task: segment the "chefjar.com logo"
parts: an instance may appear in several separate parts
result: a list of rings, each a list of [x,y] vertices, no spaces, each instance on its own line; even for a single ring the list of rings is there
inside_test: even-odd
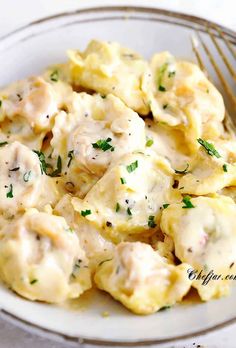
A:
[[[228,275],[216,274],[213,270],[209,270],[206,274],[206,271],[202,270],[195,270],[191,268],[187,270],[189,280],[201,281],[202,282],[201,284],[205,286],[210,282],[212,281],[227,280],[229,281],[236,280],[236,275],[234,274],[226,274]]]

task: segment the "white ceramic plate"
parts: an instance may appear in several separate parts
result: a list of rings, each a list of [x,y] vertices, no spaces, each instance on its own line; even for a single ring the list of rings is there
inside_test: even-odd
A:
[[[191,49],[190,38],[196,28],[202,31],[206,39],[205,29],[206,21],[197,18],[155,9],[114,7],[84,10],[68,14],[48,18],[31,24],[6,36],[0,40],[0,54],[1,64],[0,85],[4,85],[17,79],[40,72],[49,65],[66,59],[65,51],[69,48],[79,48],[83,49],[92,38],[116,41],[136,50],[148,58],[156,51],[169,50],[177,56],[193,60],[194,56]],[[72,310],[45,304],[26,301],[4,287],[0,285],[0,300],[1,316],[27,329],[33,329],[42,334],[76,342],[83,341],[96,344],[125,345],[130,345],[172,342],[182,338],[204,333],[233,322],[236,316],[236,304],[235,300],[236,291],[229,297],[207,303],[196,303],[192,305],[180,305],[167,311],[160,312],[150,316],[137,316],[132,314],[105,294],[87,295],[83,296],[82,302]],[[236,39],[235,33],[223,28],[229,40],[235,43]],[[101,313],[107,310],[110,314],[110,318],[103,318]]]

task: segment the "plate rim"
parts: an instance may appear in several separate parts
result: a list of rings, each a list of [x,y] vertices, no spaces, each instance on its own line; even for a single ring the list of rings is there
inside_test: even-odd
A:
[[[89,7],[79,8],[75,10],[60,13],[40,18],[40,19],[32,21],[9,32],[0,37],[0,43],[25,30],[42,23],[57,19],[68,17],[75,15],[94,13],[107,13],[116,11],[120,11],[126,13],[133,11],[136,13],[155,14],[163,15],[173,19],[185,20],[188,24],[172,21],[171,23],[176,24],[180,26],[187,27],[194,29],[196,24],[201,26],[198,30],[206,32],[209,25],[213,28],[216,27],[229,37],[232,42],[236,45],[236,31],[228,28],[213,21],[201,17],[179,12],[151,6],[119,5],[108,5],[94,6],[90,5]],[[71,335],[67,335],[51,329],[47,329],[31,322],[26,319],[23,319],[11,313],[4,309],[0,308],[0,317],[5,320],[24,330],[48,339],[57,339],[58,342],[62,340],[69,343],[86,344],[97,346],[128,347],[158,345],[165,343],[175,343],[182,340],[196,337],[210,333],[236,323],[236,316],[223,322],[207,328],[170,338],[130,341],[117,341],[87,338]]]
[[[160,8],[156,7],[146,6],[141,6],[123,5],[119,6],[115,5],[102,5],[100,6],[92,6],[75,10],[69,11],[64,12],[53,15],[43,17],[39,19],[32,21],[27,24],[21,26],[5,34],[0,36],[0,42],[24,30],[36,25],[52,20],[64,17],[67,17],[78,14],[87,14],[93,12],[97,13],[102,12],[122,11],[125,12],[133,11],[137,12],[153,14],[162,14],[168,16],[174,17],[178,19],[183,19],[187,21],[202,25],[208,26],[209,24],[213,27],[217,27],[234,40],[236,40],[236,30],[231,29],[214,21],[208,20],[202,17],[197,16],[181,12],[174,11]],[[200,28],[200,30],[206,32],[206,29]],[[177,23],[182,26],[187,26],[183,24]],[[193,26],[192,27],[189,23],[188,27],[191,27],[193,30]]]

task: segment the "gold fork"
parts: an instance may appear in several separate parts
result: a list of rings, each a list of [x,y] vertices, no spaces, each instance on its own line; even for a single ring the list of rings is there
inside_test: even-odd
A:
[[[220,82],[231,105],[228,105],[227,109],[231,110],[230,114],[231,116],[230,118],[228,110],[226,113],[225,126],[227,123],[227,130],[229,127],[233,128],[232,120],[235,124],[234,123],[234,127],[236,131],[236,98],[232,88],[224,76],[221,70],[209,48],[199,31],[196,30],[196,38],[192,37],[191,40],[192,44],[192,48],[197,60],[199,67],[207,74],[209,79],[212,80],[207,69],[202,57],[201,52],[201,48],[202,48],[209,60]],[[229,40],[218,26],[215,25],[211,27],[206,27],[206,32],[211,41],[212,42],[222,61],[230,74],[232,81],[235,85],[236,79],[236,71],[230,61],[227,55],[231,54],[231,56],[234,62],[236,61],[236,51],[234,47]],[[223,51],[223,50],[219,44],[214,32],[218,33],[218,39],[222,40],[224,44],[224,49],[227,50],[227,53]]]

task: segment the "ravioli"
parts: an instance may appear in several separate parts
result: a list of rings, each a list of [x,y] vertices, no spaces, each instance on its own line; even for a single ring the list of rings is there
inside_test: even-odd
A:
[[[68,51],[71,67],[71,77],[74,84],[94,90],[105,95],[111,93],[118,97],[128,106],[132,109],[144,115],[148,114],[150,108],[145,98],[145,94],[142,89],[142,82],[144,74],[148,68],[148,64],[137,53],[114,42],[103,42],[95,40],[92,40],[84,52],[73,50]]]
[[[174,182],[173,177],[173,172],[167,161],[159,157],[153,157],[139,153],[133,153],[120,159],[116,165],[112,166],[98,182],[93,187],[88,193],[83,200],[76,198],[72,198],[72,204],[77,212],[80,212],[84,218],[92,222],[96,226],[102,229],[103,233],[116,241],[122,239],[126,236],[133,234],[154,231],[158,228],[158,223],[160,218],[161,210],[164,204],[178,200],[180,195],[172,187]]]
[[[179,181],[178,187],[181,188],[181,192],[196,195],[204,195],[216,192],[227,186],[232,186],[236,185],[236,169],[235,154],[232,150],[235,149],[236,144],[228,141],[223,144],[219,142],[215,145],[211,142],[204,142],[207,144],[213,145],[213,151],[217,151],[215,154],[205,148],[201,148],[195,156],[190,162],[185,174],[177,178]],[[227,144],[231,145],[231,151],[227,150]]]
[[[235,222],[236,206],[231,198],[223,196],[218,196],[214,197],[199,197],[190,199],[194,207],[191,209],[183,209],[183,203],[179,203],[173,204],[163,211],[161,219],[161,225],[162,231],[173,238],[175,250],[175,255],[183,262],[188,263],[191,267],[188,272],[189,277],[193,279],[193,285],[197,290],[202,300],[207,301],[213,298],[217,298],[228,294],[232,283],[229,279],[226,279],[227,275],[234,274],[236,269],[236,233]],[[211,271],[220,278],[211,281],[207,284],[203,284],[203,279],[196,279],[198,272],[195,277],[190,271],[201,272],[206,275]]]
[[[137,314],[150,314],[155,312],[166,306],[171,306],[182,299],[185,294],[189,291],[192,282],[186,277],[186,273],[189,266],[184,263],[178,266],[171,265],[148,245],[140,242],[134,243],[121,243],[117,246],[114,254],[112,260],[106,260],[99,266],[95,275],[95,282],[99,288],[108,292],[117,300]]]
[[[14,120],[14,117],[19,115],[24,118],[35,131],[49,130],[50,121],[51,117],[57,112],[57,106],[52,87],[41,78],[39,77],[33,77],[28,79],[17,82],[1,92],[0,97],[2,101],[2,105],[0,113],[0,119],[3,120],[7,118]]]
[[[150,72],[146,74],[143,84],[143,88],[147,96],[154,119],[159,122],[163,122],[171,127],[174,127],[182,131],[190,151],[195,152],[199,146],[194,140],[203,136],[212,139],[220,135],[222,131],[222,126],[221,122],[223,121],[225,112],[223,98],[213,85],[209,81],[197,65],[184,61],[177,61],[168,51],[153,55],[150,65]]]
[[[79,297],[83,292],[91,287],[90,271],[87,266],[88,262],[84,252],[81,248],[77,237],[74,231],[69,228],[64,218],[43,213],[33,209],[28,211],[21,217],[17,219],[3,228],[0,233],[0,274],[3,281],[10,287],[19,294],[31,300],[37,300],[55,303],[59,303],[71,298]]]
[[[146,149],[145,153],[150,154],[151,157],[154,154],[161,156],[168,160],[173,170],[183,167],[185,168],[191,157],[191,154],[187,147],[182,135],[181,131],[169,127],[165,125],[154,121],[149,119],[145,119],[146,133]]]
[[[113,253],[114,245],[112,242],[103,237],[98,229],[91,223],[82,217],[79,213],[74,210],[72,203],[72,196],[66,193],[61,199],[56,206],[54,210],[54,213],[64,217],[69,226],[75,231],[79,239],[81,247],[84,250],[89,261],[89,266],[93,273],[97,266],[105,259],[109,259]]]
[[[38,156],[34,151],[32,151],[27,147],[18,142],[14,142],[14,143],[0,147],[0,212],[5,215],[9,216],[30,207],[41,207],[48,203],[49,204],[55,204],[58,198],[58,194],[56,186],[52,179],[44,175]]]
[[[104,99],[99,95],[92,96],[82,93],[77,95],[75,102],[77,104],[76,113],[68,114],[62,112],[55,118],[55,125],[52,130],[53,136],[51,143],[53,150],[53,157],[60,155],[63,159],[64,166],[66,174],[66,181],[71,183],[75,191],[79,191],[79,193],[82,197],[91,187],[105,172],[110,165],[124,154],[134,151],[143,151],[145,148],[145,125],[141,118],[134,112],[128,108],[116,97],[109,95]]]

